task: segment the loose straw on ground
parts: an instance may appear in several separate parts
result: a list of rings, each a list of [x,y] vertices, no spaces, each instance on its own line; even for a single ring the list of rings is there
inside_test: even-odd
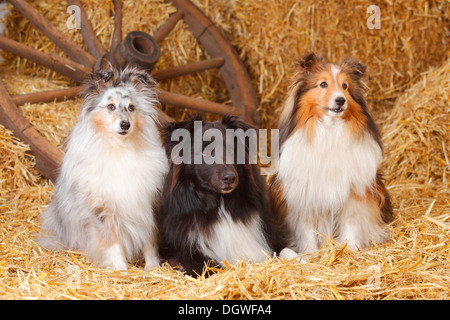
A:
[[[262,123],[265,128],[275,128],[285,96],[294,59],[303,51],[315,50],[323,54],[327,60],[339,63],[344,56],[352,56],[369,65],[369,101],[381,130],[385,147],[385,160],[382,167],[393,201],[396,220],[391,224],[392,240],[356,252],[331,239],[326,239],[324,246],[305,264],[268,257],[264,263],[230,265],[209,279],[188,277],[166,265],[146,273],[140,263],[132,264],[127,274],[96,268],[77,251],[52,252],[42,249],[34,240],[34,234],[39,231],[40,223],[38,217],[50,202],[54,186],[33,168],[34,160],[27,147],[0,125],[0,297],[4,299],[450,299],[450,266],[449,131],[450,63],[446,54],[449,45],[448,26],[449,7],[446,2],[408,1],[380,4],[382,29],[368,29],[366,23],[368,2],[350,1],[344,7],[330,0],[314,1],[225,1],[195,0],[196,4],[221,28],[236,48],[249,72],[259,100]],[[64,77],[17,57],[3,53],[6,62],[1,66],[3,82],[11,94],[18,94],[69,87],[75,85]],[[53,144],[60,145],[75,122],[81,100],[20,106],[27,119]],[[173,7],[161,1],[129,1],[124,1],[123,35],[135,29],[151,33],[174,11]],[[163,42],[162,56],[156,67],[161,69],[204,59],[205,52],[183,25],[179,24]],[[183,77],[159,84],[165,90],[222,102],[229,99],[217,71],[208,71],[189,77]],[[14,9],[7,19],[5,35],[41,51],[63,53]],[[96,1],[84,2],[95,32],[105,47],[109,47],[113,29],[112,2]],[[81,45],[83,41],[79,32],[67,29],[67,3],[63,1],[46,2],[29,2],[57,27]],[[184,110],[162,106],[170,115],[180,119],[184,118]]]

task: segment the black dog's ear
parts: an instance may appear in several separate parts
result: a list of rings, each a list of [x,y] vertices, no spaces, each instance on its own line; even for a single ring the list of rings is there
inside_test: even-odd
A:
[[[162,141],[165,147],[168,154],[170,155],[172,149],[176,143],[176,141],[172,141],[172,135],[175,130],[181,127],[181,123],[179,122],[168,122],[162,126],[161,131],[161,135]]]
[[[243,150],[240,148],[244,148],[245,152],[245,163],[249,165],[250,155],[253,159],[253,157],[257,156],[258,130],[240,118],[226,114],[222,119],[222,124],[228,129],[234,129],[234,134],[230,136],[234,139],[231,141],[226,140],[227,144],[232,143],[236,150]],[[226,134],[226,139],[230,137]],[[249,151],[252,150],[252,152]]]
[[[193,115],[189,115],[190,120],[195,121],[204,121],[203,116],[200,112],[198,112]]]
[[[161,135],[164,146],[165,146],[167,154],[170,158],[172,150],[176,145],[180,143],[181,139],[187,139],[185,138],[180,138],[180,136],[188,136],[192,139],[194,131],[194,121],[198,121],[193,119],[192,120],[173,122],[168,122],[163,125],[161,129]],[[178,133],[176,138],[173,133],[178,129],[185,130],[185,133],[180,135]],[[198,118],[201,120],[203,118]]]
[[[254,127],[236,116],[230,115],[231,114],[227,114],[223,116],[222,120],[222,124],[227,127],[231,129],[241,129],[245,131],[249,129],[254,129]]]

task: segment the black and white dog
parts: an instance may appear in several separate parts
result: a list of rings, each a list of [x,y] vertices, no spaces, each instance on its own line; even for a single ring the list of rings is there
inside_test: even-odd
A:
[[[250,163],[248,153],[248,142],[235,136],[231,139],[227,134],[227,129],[233,131],[239,129],[241,133],[252,127],[235,117],[225,115],[221,121],[205,122],[200,118],[187,121],[167,124],[162,134],[170,164],[170,168],[165,182],[160,213],[160,231],[162,238],[162,258],[178,262],[189,275],[201,274],[206,262],[219,266],[225,261],[232,263],[241,260],[261,263],[266,257],[272,255],[273,228],[272,215],[265,182],[256,165]],[[237,156],[240,147],[245,153],[245,161],[238,161]],[[215,134],[215,140],[203,141],[210,131]],[[180,137],[180,130],[184,135],[183,141],[172,141],[175,136]],[[200,145],[195,141],[195,136],[203,138]],[[181,157],[188,161],[179,161]],[[195,158],[201,160],[195,164]],[[222,142],[217,136],[222,136]],[[210,161],[214,157],[217,161]],[[183,144],[183,148],[178,147]],[[214,144],[215,148],[210,148]]]

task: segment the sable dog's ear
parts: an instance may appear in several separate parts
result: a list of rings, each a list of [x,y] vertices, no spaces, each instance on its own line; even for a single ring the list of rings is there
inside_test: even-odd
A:
[[[360,100],[364,99],[364,94],[367,90],[367,66],[364,64],[352,58],[344,58],[344,59],[341,65],[342,71],[349,75],[354,84],[350,89],[352,94],[357,99],[360,104],[363,104]]]
[[[295,61],[295,68],[293,76],[291,79],[291,90],[297,91],[302,89],[306,83],[309,78],[309,74],[320,71],[323,67],[323,57],[313,52],[307,52],[302,55],[299,59]],[[293,95],[296,96],[296,92],[293,92]]]
[[[341,68],[357,80],[361,80],[365,78],[367,70],[367,66],[364,64],[355,60],[355,59],[348,57],[343,59],[343,63],[341,64]]]
[[[296,68],[298,72],[303,72],[307,71],[312,72],[317,66],[321,65],[322,61],[322,57],[313,52],[307,52],[302,55],[295,63]]]

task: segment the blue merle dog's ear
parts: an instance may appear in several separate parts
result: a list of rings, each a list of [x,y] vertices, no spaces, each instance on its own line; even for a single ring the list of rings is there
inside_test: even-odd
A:
[[[143,84],[149,86],[156,86],[157,83],[155,79],[149,75],[146,71],[140,70],[141,71],[137,73],[136,77],[137,81],[138,81]]]
[[[96,105],[95,101],[102,92],[107,88],[112,86],[114,82],[118,75],[118,71],[111,67],[112,68],[101,69],[93,72],[83,86],[83,91],[82,93],[84,98],[83,107],[83,111],[89,112],[95,109]]]
[[[155,87],[157,84],[156,80],[146,71],[142,69],[132,66],[127,66],[120,72],[120,77],[117,81],[117,85],[120,85],[122,83],[129,82],[133,83],[137,87]]]
[[[113,78],[114,74],[115,73],[111,70],[99,70],[94,76],[97,80],[102,82],[105,83],[109,81]]]
[[[103,69],[92,72],[89,79],[85,85],[85,95],[99,94],[107,87],[112,85],[118,75],[118,71],[114,69],[110,64],[108,68]]]

